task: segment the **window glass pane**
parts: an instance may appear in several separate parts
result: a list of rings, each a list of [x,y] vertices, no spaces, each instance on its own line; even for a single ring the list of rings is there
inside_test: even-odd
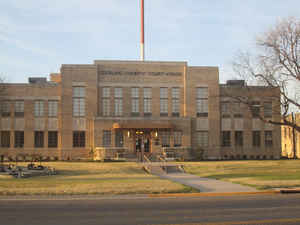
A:
[[[179,87],[176,87],[172,88],[172,98],[175,99],[179,99],[180,97],[180,88]]]
[[[103,102],[103,109],[102,107],[103,111],[103,116],[109,116],[110,114],[110,99],[104,99],[102,100]]]
[[[56,131],[49,131],[48,134],[48,147],[52,148],[56,148],[58,145],[58,132]]]
[[[73,147],[85,147],[85,131],[74,131],[73,134]]]
[[[152,89],[148,87],[144,88],[144,98],[152,98]]]
[[[34,110],[35,117],[42,117],[44,113],[44,102],[42,101],[35,101]]]
[[[24,131],[15,131],[14,140],[15,138],[14,142],[15,140],[15,147],[18,148],[23,148],[24,146]]]
[[[168,88],[162,87],[164,88],[160,88],[160,98],[168,98]]]
[[[163,113],[168,114],[168,99],[160,99],[160,113]]]
[[[132,112],[134,113],[138,113],[139,111],[139,99],[137,98],[133,98],[132,101]]]
[[[139,98],[139,88],[137,87],[133,87],[135,88],[131,88],[131,97],[134,98]]]
[[[8,101],[2,101],[4,102],[0,102],[1,112],[2,117],[9,117],[10,115],[10,110],[11,112],[10,107],[10,102]]]
[[[174,147],[178,147],[182,145],[182,132],[180,131],[175,131],[174,134]]]
[[[222,146],[226,147],[230,147],[231,145],[231,132],[229,131],[222,131],[221,135],[222,141]]]
[[[58,101],[48,101],[48,116],[51,117],[57,117],[58,105]]]
[[[144,99],[144,113],[151,113],[152,112],[151,109],[151,105],[152,99]]]
[[[35,131],[35,141],[34,139],[35,146],[36,148],[40,148],[44,147],[44,132],[40,131]]]
[[[9,148],[10,146],[10,131],[1,131],[1,147],[5,148]]]
[[[162,147],[170,147],[170,132],[168,131],[162,131],[160,132]]]
[[[197,135],[196,140],[197,146],[202,147],[207,147],[208,145],[208,132],[206,131],[200,131],[202,132],[197,132],[196,135]]]
[[[111,145],[111,131],[109,130],[104,130],[103,133],[103,146],[106,147],[110,147]]]
[[[114,89],[115,91],[115,98],[122,98],[122,88],[116,88]]]
[[[115,99],[115,116],[122,116],[122,99]]]
[[[180,109],[179,99],[172,99],[172,112],[175,113],[179,113]]]
[[[115,136],[115,146],[118,147],[123,147],[123,132],[121,131],[116,131]]]
[[[85,87],[73,87],[73,97],[80,97],[84,98],[85,96]]]
[[[15,112],[24,112],[24,101],[16,101],[15,104]]]
[[[264,117],[272,117],[272,102],[264,102]]]
[[[208,100],[206,99],[197,99],[197,113],[208,113]]]
[[[109,98],[110,96],[110,88],[108,87],[103,87],[102,92],[103,90],[102,97],[105,98]]]

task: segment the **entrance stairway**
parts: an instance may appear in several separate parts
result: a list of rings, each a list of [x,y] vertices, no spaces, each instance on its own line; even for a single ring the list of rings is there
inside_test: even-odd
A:
[[[148,172],[152,174],[159,175],[171,173],[183,173],[185,172],[183,166],[183,165],[168,162],[162,157],[148,157],[144,156],[144,162],[142,162],[143,166],[144,169]]]

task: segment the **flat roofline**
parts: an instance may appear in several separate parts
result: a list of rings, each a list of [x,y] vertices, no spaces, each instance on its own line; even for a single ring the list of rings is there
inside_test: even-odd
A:
[[[94,60],[94,64],[100,64],[104,63],[111,64],[157,64],[174,65],[187,65],[187,61],[149,61],[131,60]]]

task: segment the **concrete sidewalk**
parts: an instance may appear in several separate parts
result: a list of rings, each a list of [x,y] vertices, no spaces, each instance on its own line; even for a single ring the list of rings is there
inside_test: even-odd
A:
[[[258,191],[254,188],[250,187],[223,181],[207,178],[202,178],[198,176],[190,174],[184,173],[171,173],[167,174],[155,174],[163,178],[189,186],[199,190],[201,192],[221,193],[230,192],[255,192]]]

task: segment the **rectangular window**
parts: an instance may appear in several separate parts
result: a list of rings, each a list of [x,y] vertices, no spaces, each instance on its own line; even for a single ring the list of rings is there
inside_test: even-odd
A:
[[[264,102],[264,117],[267,118],[272,118],[272,102]]]
[[[174,131],[174,147],[180,147],[182,144],[182,132],[180,131]]]
[[[161,88],[160,89],[160,116],[168,116],[168,88],[163,87]]]
[[[150,87],[146,87],[143,89],[144,93],[144,116],[151,116],[152,114],[152,89]]]
[[[198,87],[196,90],[196,104],[197,116],[200,117],[207,117],[208,115],[208,88],[206,87]]]
[[[34,141],[36,149],[37,148],[43,148],[44,146],[44,132],[42,131],[35,131]]]
[[[181,116],[180,115],[180,88],[178,87],[173,87],[172,90],[172,116],[177,117]]]
[[[48,147],[51,148],[57,148],[58,144],[58,132],[56,131],[49,131],[48,134]]]
[[[44,101],[38,100],[39,101],[35,101],[34,108],[34,113],[35,117],[43,117],[44,113]]]
[[[118,147],[123,147],[123,132],[121,131],[116,131],[115,136],[115,146]]]
[[[199,147],[207,147],[209,143],[208,141],[209,141],[208,131],[200,131],[196,133],[196,145]]]
[[[104,130],[103,133],[103,140],[102,140],[104,148],[105,147],[110,147],[111,145],[111,131],[109,130]]]
[[[115,116],[122,116],[123,112],[123,92],[122,88],[115,88],[114,91],[115,91],[114,95],[115,107]]]
[[[131,89],[131,112],[132,116],[139,116],[139,89],[138,87],[134,87],[132,88]]]
[[[85,87],[73,87],[73,116],[76,117],[84,117],[85,115]]]
[[[230,147],[231,145],[231,132],[229,131],[222,131],[221,135],[222,141],[222,146],[225,147]]]
[[[52,101],[48,101],[48,117],[57,117],[58,109],[58,101],[50,100]]]
[[[265,131],[265,147],[272,147],[273,146],[272,131]]]
[[[85,147],[85,131],[73,131],[73,147]]]
[[[105,116],[110,116],[110,104],[111,102],[110,87],[103,87],[102,90],[102,115]]]
[[[15,104],[15,117],[24,117],[24,101],[16,101]]]
[[[253,131],[252,134],[252,139],[253,147],[260,147],[261,143],[261,135],[260,131]]]
[[[170,147],[170,132],[168,131],[162,131],[160,132],[161,140],[162,147]]]
[[[243,146],[243,131],[235,131],[235,146]]]
[[[10,131],[1,131],[1,147],[4,148],[9,148],[10,146]]]
[[[221,114],[223,118],[227,118],[230,117],[230,102],[221,102],[220,104],[221,110]]]
[[[1,105],[0,104],[1,108],[1,116],[4,117],[10,117],[11,112],[10,107],[10,102],[8,101],[4,101],[0,103]]]
[[[14,136],[15,141],[14,139],[15,145],[13,145],[17,148],[23,148],[24,146],[24,131],[15,131]]]
[[[259,118],[260,112],[260,102],[258,101],[254,101],[253,103],[252,101],[251,109],[252,117],[255,118]]]

